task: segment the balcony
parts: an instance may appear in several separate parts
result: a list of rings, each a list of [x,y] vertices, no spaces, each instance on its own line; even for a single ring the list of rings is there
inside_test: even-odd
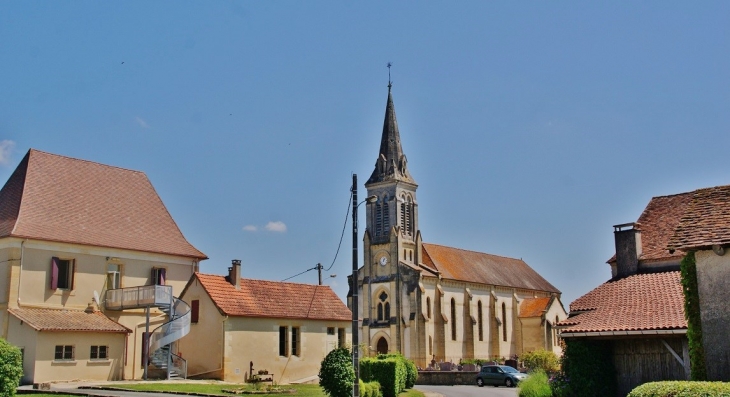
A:
[[[107,290],[105,297],[105,308],[108,310],[120,310],[150,307],[170,306],[173,303],[172,286],[152,285],[144,286]]]

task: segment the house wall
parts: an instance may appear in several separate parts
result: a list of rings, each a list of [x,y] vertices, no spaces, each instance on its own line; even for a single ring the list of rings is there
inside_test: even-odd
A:
[[[25,350],[23,363],[24,369],[23,383],[38,383],[59,380],[83,379],[90,380],[121,380],[123,373],[123,362],[125,351],[125,334],[119,333],[69,332],[39,332],[33,329],[13,316],[9,318],[9,335],[17,346]],[[69,345],[74,346],[74,360],[66,361],[54,361],[55,345]],[[108,346],[110,358],[105,360],[90,360],[90,347],[95,346]]]
[[[187,360],[188,370],[188,376],[209,379],[222,379],[224,364],[223,349],[225,316],[223,316],[195,277],[181,297],[189,306],[193,300],[199,300],[199,322],[191,324],[189,333],[178,342],[178,352]]]
[[[7,335],[10,342],[17,345],[16,341],[8,336],[7,308],[28,307],[84,310],[92,301],[94,291],[98,292],[102,301],[101,309],[108,317],[133,331],[127,340],[127,355],[124,364],[123,379],[141,379],[143,375],[141,361],[142,334],[144,330],[146,314],[143,309],[116,311],[104,310],[103,303],[107,280],[107,263],[117,263],[122,265],[121,288],[151,285],[152,268],[166,268],[166,284],[172,286],[174,296],[180,293],[192,274],[197,262],[191,258],[107,248],[9,238],[0,240],[0,256],[21,259],[9,262],[9,267],[0,267],[0,305],[3,336]],[[54,256],[75,261],[73,290],[50,289],[51,260]],[[165,321],[164,313],[155,308],[151,308],[151,329]]]
[[[519,320],[523,329],[522,336],[522,342],[523,352],[528,352],[542,349],[546,349],[545,337],[545,333],[541,317],[530,317],[528,318],[520,318]]]
[[[551,325],[550,336],[546,331],[545,333],[546,337],[552,337],[552,343],[546,344],[546,348],[552,345],[552,350],[557,356],[562,356],[563,351],[560,343],[559,330],[554,326],[557,322],[567,319],[568,315],[558,299],[555,299],[545,315],[546,321],[549,321]],[[541,328],[545,331],[546,326],[544,323]]]
[[[225,333],[224,348],[224,381],[243,382],[250,376],[249,365],[253,362],[254,372],[266,369],[273,377],[273,381],[282,384],[297,382],[316,382],[321,362],[329,351],[337,346],[337,331],[332,335],[327,335],[327,327],[341,328],[346,330],[346,343],[351,343],[350,335],[348,331],[351,327],[351,321],[331,321],[296,319],[229,317],[224,322]],[[301,337],[300,350],[299,355],[279,356],[279,329],[280,325],[287,327],[287,340],[291,342],[291,327],[299,327]],[[292,353],[290,344],[287,352]]]
[[[618,395],[625,396],[634,388],[644,383],[655,381],[670,380],[688,380],[689,378],[685,369],[663,344],[662,339],[684,360],[688,360],[687,348],[687,342],[686,337],[669,336],[664,338],[624,339],[613,340],[613,361],[616,372]]]
[[[730,255],[718,256],[711,250],[696,251],[696,264],[700,306],[701,322],[708,380],[719,381],[730,381],[730,338],[728,338],[728,324],[730,324],[730,311],[727,304],[730,300]]]

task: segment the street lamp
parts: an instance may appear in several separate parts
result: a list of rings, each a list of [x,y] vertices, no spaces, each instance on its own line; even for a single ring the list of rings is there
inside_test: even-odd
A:
[[[358,206],[366,202],[373,203],[377,201],[378,197],[374,195],[369,197],[358,204],[357,191],[357,175],[353,173],[353,180],[351,189],[352,195],[352,204],[353,208],[352,217],[353,235],[352,280],[351,284],[352,292],[352,356],[355,375],[355,379],[353,385],[353,397],[359,397],[359,351],[358,320],[358,288],[357,284],[358,256]]]

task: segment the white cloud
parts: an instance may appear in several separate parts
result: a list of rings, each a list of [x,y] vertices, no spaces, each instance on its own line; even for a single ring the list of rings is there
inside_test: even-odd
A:
[[[265,227],[267,231],[283,233],[287,231],[287,227],[283,222],[279,221],[273,221],[268,223]]]
[[[10,158],[13,151],[15,147],[15,142],[10,140],[2,140],[0,143],[0,164],[6,165],[10,162]]]
[[[257,226],[253,225],[247,225],[242,228],[245,231],[251,232],[255,232],[258,230]]]
[[[135,121],[143,128],[150,128],[147,122],[143,119],[137,116],[136,118],[135,116]]]

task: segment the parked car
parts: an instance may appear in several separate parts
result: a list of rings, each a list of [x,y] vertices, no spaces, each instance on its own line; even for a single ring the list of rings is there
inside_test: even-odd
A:
[[[483,387],[485,385],[490,384],[496,387],[502,385],[509,387],[514,387],[518,383],[528,377],[528,375],[520,372],[513,367],[502,365],[488,365],[482,367],[476,379],[476,382],[479,387]]]

